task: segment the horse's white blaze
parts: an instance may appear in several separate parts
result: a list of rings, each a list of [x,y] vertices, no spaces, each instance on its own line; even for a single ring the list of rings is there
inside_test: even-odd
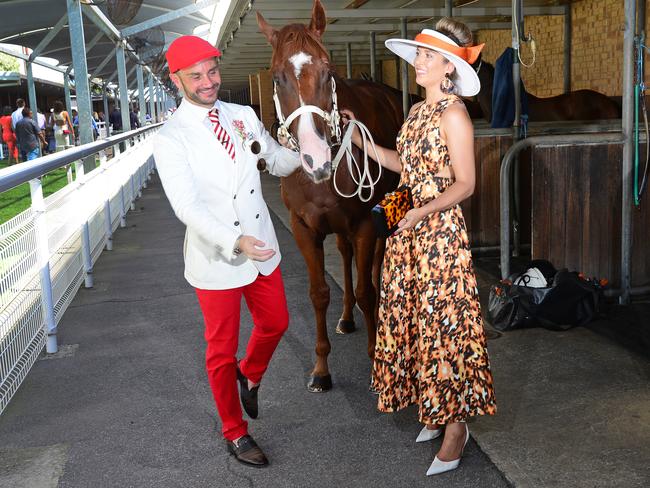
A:
[[[299,79],[302,68],[305,64],[311,64],[312,60],[312,56],[307,54],[303,52],[300,52],[290,57],[289,62],[293,65],[296,78]]]
[[[331,161],[331,150],[325,139],[319,135],[315,126],[312,114],[308,113],[300,116],[298,120],[298,138],[300,142],[300,151],[301,161],[305,169],[310,173],[321,169],[326,163]],[[308,163],[305,156],[311,157],[311,163]]]

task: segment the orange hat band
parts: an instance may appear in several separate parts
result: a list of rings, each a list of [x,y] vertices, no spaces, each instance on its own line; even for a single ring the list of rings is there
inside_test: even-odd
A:
[[[415,41],[418,42],[429,45],[433,48],[441,49],[451,53],[466,61],[470,64],[474,63],[477,59],[485,43],[479,45],[467,47],[460,47],[446,42],[436,37],[421,33],[415,36]]]

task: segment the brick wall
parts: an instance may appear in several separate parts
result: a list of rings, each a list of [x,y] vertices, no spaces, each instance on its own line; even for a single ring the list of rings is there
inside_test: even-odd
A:
[[[579,0],[572,3],[572,51],[571,90],[593,89],[611,96],[620,96],[622,91],[623,25],[624,21],[623,2],[619,0]],[[528,91],[538,96],[553,96],[563,92],[563,42],[564,16],[559,16],[525,17],[525,33],[531,32],[537,43],[537,61],[531,68],[521,67],[522,78]],[[484,58],[491,63],[511,44],[510,30],[483,30],[475,33],[478,42],[487,42],[484,51]],[[522,60],[528,64],[533,58],[528,44],[523,44],[521,54]]]
[[[572,45],[572,63],[571,78],[572,90],[588,88],[602,92],[608,95],[620,96],[622,89],[623,29],[624,17],[623,2],[619,0],[585,0],[575,3],[572,8],[573,24]]]

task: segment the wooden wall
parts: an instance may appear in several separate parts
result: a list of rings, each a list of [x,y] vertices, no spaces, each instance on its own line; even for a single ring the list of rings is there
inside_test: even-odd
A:
[[[536,149],[533,154],[532,181],[532,218],[535,223],[532,235],[532,257],[550,260],[557,268],[564,267],[582,272],[589,277],[607,278],[614,287],[620,286],[621,234],[621,175],[622,145],[594,145],[590,146],[545,148]],[[633,227],[632,281],[633,286],[649,284],[650,279],[650,198],[646,193],[639,210],[634,210]]]

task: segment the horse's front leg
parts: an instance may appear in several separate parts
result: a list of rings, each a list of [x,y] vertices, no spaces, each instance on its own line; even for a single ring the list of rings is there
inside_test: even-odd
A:
[[[326,314],[330,299],[330,289],[325,279],[324,255],[323,244],[325,236],[309,228],[293,211],[291,217],[291,226],[295,240],[305,260],[308,270],[310,285],[310,297],[314,308],[316,320],[316,363],[308,383],[308,389],[312,392],[322,392],[332,389],[332,383],[327,360],[331,347],[327,333]]]
[[[374,229],[369,219],[362,222],[354,237],[354,253],[356,262],[357,276],[357,284],[355,292],[358,304],[364,315],[368,336],[368,355],[372,361],[374,354],[376,339],[376,311],[377,295],[375,287],[373,283],[373,264],[376,250],[375,247],[377,239]]]
[[[343,260],[344,282],[344,306],[342,314],[337,325],[336,332],[340,334],[347,334],[355,331],[355,325],[353,315],[353,309],[355,305],[355,298],[353,290],[352,267],[353,247],[346,235],[340,234],[336,234],[337,246],[341,255]]]

